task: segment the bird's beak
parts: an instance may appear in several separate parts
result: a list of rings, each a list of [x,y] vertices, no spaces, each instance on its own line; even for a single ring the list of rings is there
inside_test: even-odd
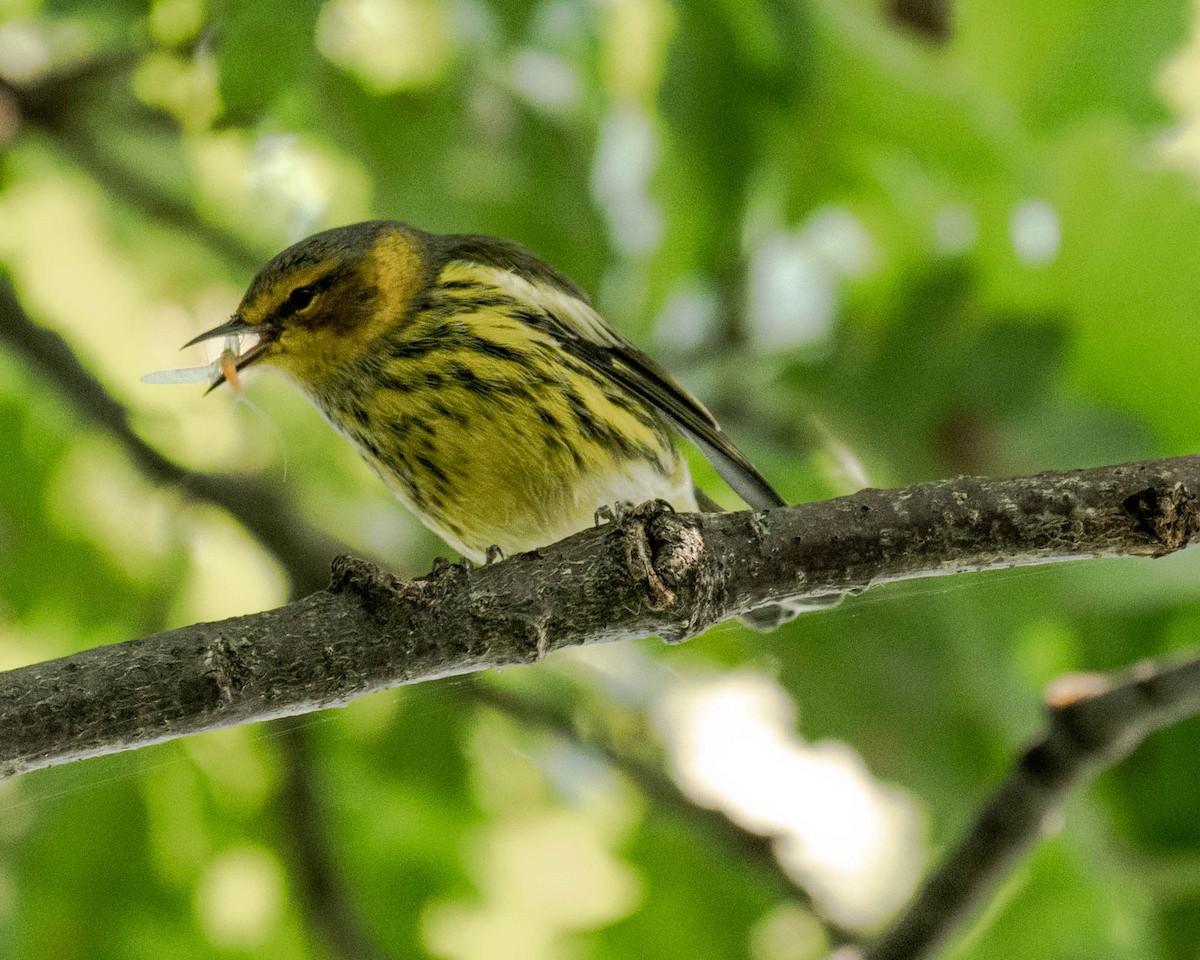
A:
[[[236,313],[228,321],[197,336],[183,345],[182,349],[219,337],[253,335],[259,338],[246,352],[239,354],[235,362],[235,369],[239,371],[252,364],[263,356],[278,335],[278,329],[266,324],[255,325],[247,323]],[[223,369],[221,370],[206,392],[210,392],[227,380]]]

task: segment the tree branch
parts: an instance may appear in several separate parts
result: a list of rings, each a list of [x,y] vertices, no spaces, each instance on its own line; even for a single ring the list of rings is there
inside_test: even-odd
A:
[[[330,588],[276,609],[211,624],[199,624],[0,674],[0,776],[153,743],[205,730],[321,709],[388,687],[499,666],[533,662],[562,647],[656,634],[676,642],[765,603],[860,592],[875,584],[909,578],[1087,557],[1160,556],[1192,543],[1200,533],[1200,455],[1011,479],[958,478],[889,491],[864,490],[847,497],[758,513],[674,514],[651,502],[616,524],[583,532],[557,544],[474,570],[446,563],[426,577],[404,583],[352,557],[336,560]]]
[[[1200,662],[1200,657],[1178,665],[1141,664],[1133,669],[1131,679],[1112,678],[1108,691],[1050,708],[1048,732],[1021,757],[1011,774],[980,812],[966,836],[923,885],[902,917],[865,953],[865,960],[920,960],[931,956],[997,885],[1010,868],[1034,846],[1047,829],[1047,821],[1073,789],[1088,781],[1099,771],[1124,759],[1152,732],[1200,712]]]

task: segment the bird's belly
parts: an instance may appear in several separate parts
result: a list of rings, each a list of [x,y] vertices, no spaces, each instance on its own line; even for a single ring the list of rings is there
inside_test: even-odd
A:
[[[330,419],[396,494],[426,525],[464,555],[479,562],[493,545],[508,556],[546,545],[593,525],[596,509],[622,501],[637,503],[656,498],[665,499],[681,512],[697,509],[688,467],[663,431],[642,429],[640,436],[625,420],[617,425],[635,440],[626,450],[615,450],[607,438],[586,439],[561,428],[553,430],[533,416],[496,415],[496,410],[459,404],[449,413],[429,409],[395,419],[387,430],[365,430],[356,421],[330,414]]]
[[[649,463],[629,462],[604,471],[575,475],[566,482],[561,478],[526,477],[521,488],[498,494],[496,488],[481,487],[478,495],[463,502],[466,532],[459,536],[440,527],[432,517],[422,519],[470,558],[481,559],[490,546],[498,546],[506,556],[555,542],[595,524],[597,509],[621,502],[638,503],[655,498],[666,500],[679,511],[695,511],[696,505],[686,464],[679,460],[679,470],[673,477],[665,477]]]

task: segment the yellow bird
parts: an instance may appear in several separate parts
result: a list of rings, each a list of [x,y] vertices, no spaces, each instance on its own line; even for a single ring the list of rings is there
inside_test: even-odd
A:
[[[675,431],[695,444],[736,492],[756,510],[786,503],[730,441],[707,409],[660,366],[608,325],[573,281],[514,242],[488,236],[431,234],[393,221],[370,221],[321,232],[285,249],[259,270],[232,319],[190,341],[255,334],[257,342],[235,360],[237,371],[259,362],[276,368],[305,393],[405,505],[449,544],[474,561],[535,549],[592,525],[599,507],[661,498],[682,512],[715,506],[696,488],[672,438]],[[226,381],[227,363],[211,387]]]

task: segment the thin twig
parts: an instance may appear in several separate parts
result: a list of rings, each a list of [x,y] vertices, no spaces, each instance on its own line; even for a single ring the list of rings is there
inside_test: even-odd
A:
[[[233,265],[252,271],[262,264],[263,256],[236,236],[203,218],[190,203],[160,183],[118,160],[101,145],[89,115],[95,107],[91,95],[97,82],[111,82],[113,70],[127,69],[136,63],[136,54],[126,51],[99,58],[96,66],[84,64],[59,73],[53,73],[31,86],[16,85],[0,78],[0,91],[13,101],[22,120],[47,134],[50,144],[119,201],[195,240],[200,240]],[[131,123],[124,136],[134,136],[139,127],[142,136],[155,137],[164,126],[162,116],[130,97],[124,101]]]
[[[1199,657],[1180,664],[1142,664],[1134,668],[1132,678],[1114,678],[1108,691],[1050,709],[1048,731],[1020,759],[1011,774],[985,805],[970,830],[923,885],[902,917],[865,953],[866,960],[922,960],[933,957],[1008,872],[1043,837],[1053,813],[1058,810],[1069,792],[1090,780],[1096,773],[1123,760],[1151,733],[1200,712],[1200,661]]]

